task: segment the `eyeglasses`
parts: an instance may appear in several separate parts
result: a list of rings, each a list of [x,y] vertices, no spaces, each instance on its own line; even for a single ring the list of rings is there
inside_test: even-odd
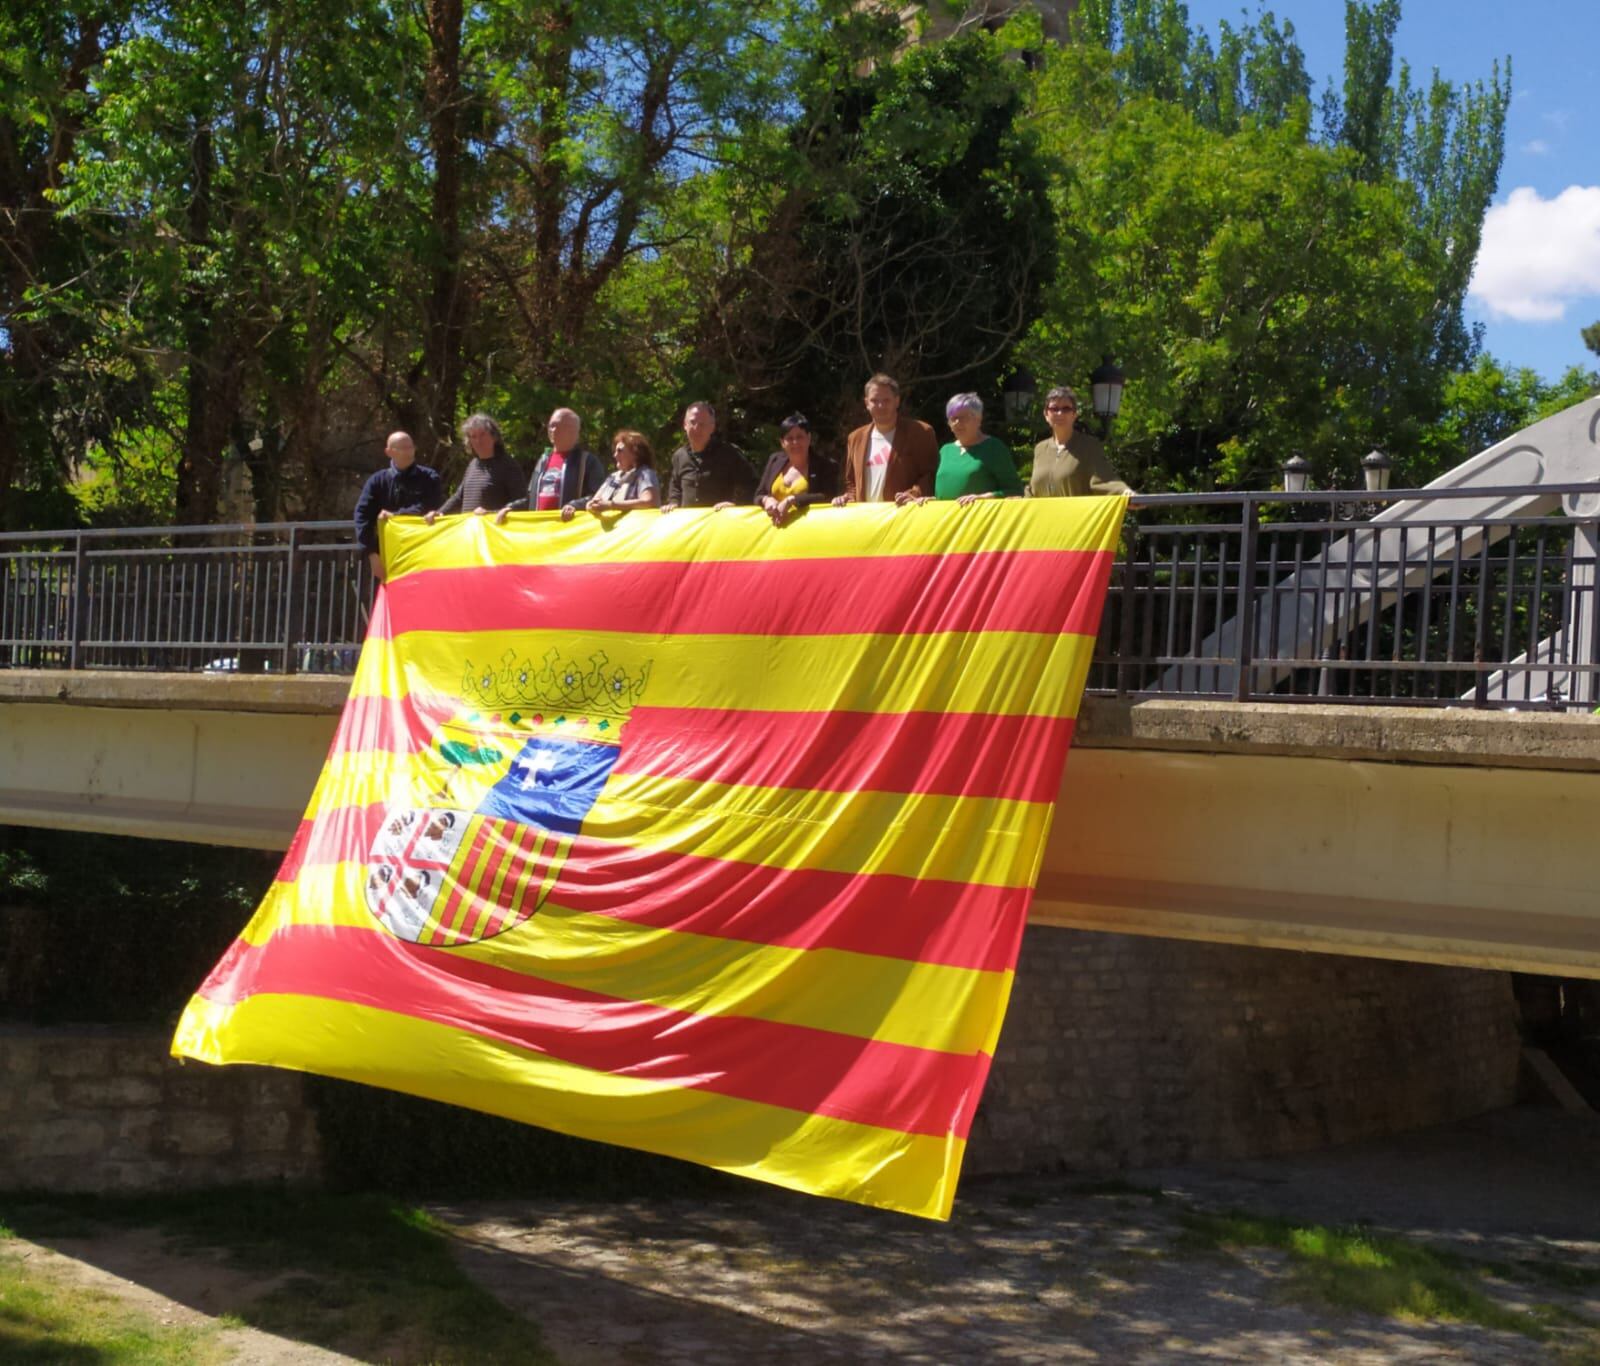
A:
[[[1073,406],[1069,405],[1047,405],[1045,411],[1049,413],[1065,414],[1070,413],[1074,413],[1078,410]]]

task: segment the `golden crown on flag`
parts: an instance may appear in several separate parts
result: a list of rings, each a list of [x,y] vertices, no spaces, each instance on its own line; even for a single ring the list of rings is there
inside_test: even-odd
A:
[[[516,650],[507,649],[497,664],[479,665],[465,661],[461,697],[489,710],[516,707],[567,709],[625,718],[644,695],[653,662],[646,660],[636,672],[612,663],[603,649],[590,654],[587,669],[574,658],[563,659],[561,652],[552,647],[538,664],[528,657],[518,658]]]

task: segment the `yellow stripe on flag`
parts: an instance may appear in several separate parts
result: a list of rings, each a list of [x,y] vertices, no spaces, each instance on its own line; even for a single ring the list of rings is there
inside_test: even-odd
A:
[[[1095,645],[1092,637],[1067,633],[1047,637],[1011,632],[954,632],[907,636],[868,634],[791,637],[664,635],[649,637],[597,630],[582,633],[509,630],[477,633],[411,632],[398,638],[399,650],[374,640],[363,650],[350,695],[398,698],[415,691],[459,696],[467,663],[492,674],[502,669],[504,660],[541,662],[548,651],[588,669],[588,655],[604,651],[608,669],[621,668],[635,678],[647,664],[650,676],[638,703],[654,707],[792,711],[826,710],[889,713],[927,710],[950,713],[1074,716]],[[817,678],[838,676],[838,683],[819,696]]]
[[[919,1135],[589,1069],[428,1021],[345,1002],[285,995],[252,997],[230,1008],[193,997],[179,1024],[172,1053],[209,1062],[252,1063],[308,1070],[302,1049],[278,1041],[316,1040],[316,1072],[468,1107],[579,1136],[688,1159],[776,1185],[870,1203],[926,1217],[947,1219],[965,1143],[960,1138]]]
[[[419,570],[458,569],[513,563],[578,565],[623,562],[777,561],[957,554],[969,551],[1099,551],[1115,545],[1126,499],[1109,497],[980,504],[964,509],[945,502],[905,508],[863,504],[841,509],[815,509],[778,531],[760,509],[680,510],[665,515],[648,511],[601,519],[586,515],[564,524],[556,513],[513,515],[505,526],[496,526],[491,518],[474,516],[446,519],[429,528],[418,518],[395,518],[383,524],[384,552],[391,582]]]
[[[577,911],[549,902],[513,931],[474,944],[452,947],[447,952],[565,986],[693,1014],[760,1019],[946,1052],[993,1054],[1013,974],[821,948],[802,949],[675,931]],[[242,939],[254,946],[267,944],[275,927],[294,925],[349,927],[384,933],[362,903],[363,868],[358,863],[306,869],[296,884],[276,883],[267,897],[273,911],[271,923],[254,922]]]
[[[836,792],[699,782],[613,772],[584,823],[585,836],[622,842],[637,848],[683,853],[780,869],[804,868],[928,878],[998,886],[1029,886],[1031,852],[1047,835],[1054,804],[998,798],[866,791]],[[417,807],[429,806],[447,768],[435,757],[371,752],[333,755],[328,762],[306,815],[315,818],[337,807],[364,806],[400,796]]]

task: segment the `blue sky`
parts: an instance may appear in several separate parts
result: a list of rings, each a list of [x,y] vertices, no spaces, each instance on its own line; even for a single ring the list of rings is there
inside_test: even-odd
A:
[[[1578,329],[1600,320],[1600,0],[1406,0],[1396,39],[1396,53],[1424,75],[1435,67],[1454,83],[1488,77],[1495,59],[1511,58],[1514,79],[1504,167],[1488,220],[1468,308],[1469,319],[1486,324],[1486,348],[1505,364],[1530,367],[1552,379],[1570,365],[1600,366],[1582,344]],[[1293,23],[1319,96],[1329,81],[1342,82],[1345,7],[1341,0],[1273,0],[1266,8]],[[1238,0],[1187,0],[1191,20],[1215,34],[1219,19],[1237,21],[1247,8]]]

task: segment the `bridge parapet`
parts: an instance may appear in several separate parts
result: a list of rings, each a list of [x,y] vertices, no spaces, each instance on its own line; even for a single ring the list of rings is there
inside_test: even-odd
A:
[[[1600,978],[1600,906],[1594,894],[1592,815],[1600,798],[1600,720],[1551,713],[1086,698],[1033,905],[1036,924]],[[122,674],[0,670],[0,822],[270,849],[287,847],[318,776],[348,684],[344,678]]]
[[[1600,503],[1593,483],[1540,483],[1504,488],[1467,487],[1373,493],[1239,493],[1135,497],[1087,683],[1093,695],[1380,705],[1588,711],[1600,700]],[[342,523],[0,534],[0,669],[123,670],[265,675],[354,671],[374,589],[366,563]],[[1560,418],[1569,426],[1585,414],[1576,409]]]

